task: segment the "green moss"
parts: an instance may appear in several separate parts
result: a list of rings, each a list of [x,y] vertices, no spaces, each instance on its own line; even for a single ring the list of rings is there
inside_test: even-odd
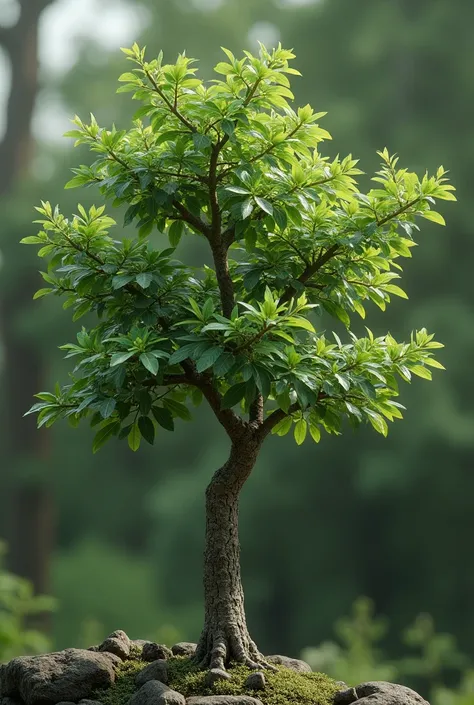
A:
[[[231,665],[229,669],[232,679],[228,681],[219,681],[210,689],[205,683],[206,672],[198,669],[188,657],[174,657],[168,660],[169,687],[181,693],[186,697],[218,694],[239,695],[243,694],[255,697],[262,701],[264,705],[329,705],[338,688],[333,680],[324,674],[316,673],[301,673],[279,666],[277,672],[265,671],[266,690],[257,692],[244,687],[245,681],[251,670],[241,665]],[[147,664],[137,660],[129,660],[119,666],[115,684],[106,691],[98,691],[94,696],[105,705],[127,705],[129,699],[136,690],[135,677]]]

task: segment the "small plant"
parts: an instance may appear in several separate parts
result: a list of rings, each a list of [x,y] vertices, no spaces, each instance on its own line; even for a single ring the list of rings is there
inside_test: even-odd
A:
[[[4,556],[6,552],[6,545],[0,541],[0,663],[25,654],[46,652],[50,646],[49,639],[39,631],[29,627],[27,623],[28,618],[38,614],[54,610],[56,605],[55,601],[52,597],[34,595],[32,584],[26,579],[16,576],[4,570],[2,565]]]
[[[424,328],[412,334],[409,342],[397,342],[390,334],[375,337],[369,329],[361,338],[350,330],[352,314],[365,319],[367,302],[384,309],[393,296],[407,297],[398,284],[401,257],[410,257],[417,217],[444,224],[442,216],[432,208],[435,199],[456,200],[441,166],[433,176],[419,176],[398,167],[398,158],[381,150],[382,164],[369,193],[360,193],[355,178],[362,173],[352,156],[330,160],[320,153],[320,144],[330,137],[309,105],[293,110],[289,76],[299,73],[288,65],[295,55],[280,47],[270,52],[262,46],[258,57],[246,52],[241,59],[224,49],[226,57],[214,70],[224,78],[205,83],[196,76],[195,61],[181,54],[175,64],[163,64],[162,56],[147,62],[145,51],[136,45],[123,51],[135,69],[122,75],[120,92],[130,92],[141,103],[130,130],[100,128],[93,115],[88,123],[76,116],[71,137],[98,154],[92,165],[78,167],[67,187],[96,186],[112,206],[126,206],[124,225],[137,224],[137,237],[118,239],[109,234],[115,222],[101,205],[68,218],[46,201],[39,207],[41,232],[22,241],[40,246],[39,256],[49,258],[48,271],[42,275],[47,285],[35,294],[62,296],[75,321],[90,311],[97,319],[77,334],[77,341],[62,347],[77,362],[68,385],[37,394],[38,424],[48,426],[64,416],[74,425],[86,417],[95,429],[94,452],[111,438],[127,439],[131,450],[138,450],[142,439],[153,445],[157,431],[173,431],[176,420],[190,420],[189,402],[197,406],[204,397],[229,438],[230,455],[206,489],[206,544],[204,564],[205,621],[195,658],[201,667],[224,667],[232,660],[251,667],[267,664],[247,630],[240,573],[238,505],[240,491],[255,466],[262,444],[270,433],[283,436],[292,430],[298,446],[309,436],[317,444],[323,432],[339,435],[346,421],[354,427],[367,423],[386,436],[388,421],[401,417],[397,377],[408,382],[415,376],[431,379],[431,368],[443,368],[432,354],[440,346]],[[192,236],[203,239],[213,266],[191,267],[175,256],[182,239]],[[324,334],[322,312],[347,328],[344,337]]]

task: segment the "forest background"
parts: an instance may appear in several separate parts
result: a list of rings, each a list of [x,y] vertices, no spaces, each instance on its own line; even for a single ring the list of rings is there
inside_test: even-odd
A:
[[[115,95],[117,76],[128,68],[118,47],[146,43],[150,57],[162,48],[169,62],[181,51],[199,59],[200,72],[209,78],[224,45],[236,53],[262,43],[294,48],[303,78],[294,81],[296,102],[329,112],[321,124],[332,133],[336,147],[326,142],[326,154],[353,152],[368,175],[378,167],[377,148],[399,153],[403,165],[418,172],[445,165],[457,190],[459,204],[444,211],[448,227],[424,224],[414,256],[405,266],[403,284],[410,301],[396,300],[383,315],[373,306],[366,321],[375,333],[406,337],[412,329],[425,326],[447,345],[439,357],[447,369],[431,383],[404,388],[405,420],[392,426],[387,440],[368,430],[296,448],[292,439],[272,437],[244,491],[241,506],[242,568],[249,624],[264,653],[304,654],[315,666],[349,681],[377,677],[407,682],[443,704],[474,704],[474,684],[469,664],[474,664],[474,560],[471,543],[474,532],[474,411],[473,406],[474,296],[470,269],[474,261],[471,195],[473,189],[474,5],[468,0],[246,0],[0,0],[0,305],[1,309],[0,430],[0,535],[9,545],[0,579],[0,661],[29,649],[88,645],[119,627],[134,637],[165,641],[197,640],[202,618],[201,562],[204,533],[204,488],[226,453],[225,438],[204,408],[197,411],[195,423],[181,424],[173,435],[163,431],[155,446],[133,454],[115,442],[92,456],[90,430],[63,425],[37,432],[32,417],[22,418],[36,392],[65,377],[67,369],[58,345],[74,339],[76,327],[55,300],[31,301],[40,283],[35,253],[19,245],[19,239],[35,232],[33,208],[42,198],[61,203],[64,212],[75,210],[78,197],[86,206],[99,196],[91,191],[62,191],[71,167],[92,158],[61,137],[73,115],[94,112],[100,124],[127,127],[133,108],[127,96]],[[55,596],[58,607],[37,616],[34,625],[47,635],[49,643],[22,643],[17,628],[28,601],[4,570],[28,579],[37,593]],[[200,254],[194,239],[184,242],[190,262]],[[373,613],[387,616],[390,630]]]

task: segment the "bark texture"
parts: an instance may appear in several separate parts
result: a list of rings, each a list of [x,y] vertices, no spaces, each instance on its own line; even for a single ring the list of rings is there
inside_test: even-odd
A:
[[[22,417],[32,402],[33,396],[43,385],[44,369],[40,353],[31,346],[31,340],[16,329],[17,322],[31,306],[33,293],[38,287],[37,267],[16,266],[18,270],[9,290],[3,294],[0,304],[1,322],[6,361],[4,373],[5,407],[7,415],[5,461],[10,522],[4,529],[10,548],[8,556],[10,570],[32,581],[36,593],[49,592],[49,561],[53,539],[53,518],[51,493],[45,482],[38,481],[33,485],[18,480],[16,461],[29,456],[45,458],[49,451],[44,436],[36,431],[34,419]],[[0,28],[0,44],[6,52],[11,68],[11,86],[6,109],[6,128],[4,137],[0,144],[0,162],[3,166],[0,175],[0,199],[5,200],[27,172],[33,155],[34,143],[31,127],[32,116],[39,88],[38,63],[38,29],[41,12],[54,0],[19,0],[20,15],[16,26]],[[34,621],[46,627],[49,615],[41,615]],[[15,260],[11,258],[10,267],[14,266]]]
[[[266,665],[247,628],[244,607],[244,598],[240,570],[240,549],[238,529],[239,496],[243,485],[253,469],[261,443],[254,434],[250,433],[243,441],[233,443],[228,461],[216,472],[206,490],[206,538],[204,560],[205,621],[195,657],[201,668],[223,668],[231,661],[243,663],[253,668]]]

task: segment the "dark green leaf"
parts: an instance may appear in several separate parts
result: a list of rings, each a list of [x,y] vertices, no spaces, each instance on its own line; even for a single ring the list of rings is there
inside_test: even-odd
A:
[[[153,445],[155,436],[155,428],[153,423],[151,419],[147,416],[141,416],[138,420],[138,425],[140,432],[142,436],[149,444]]]
[[[230,408],[234,406],[241,401],[244,397],[246,393],[246,382],[242,383],[239,383],[231,387],[227,391],[224,396],[222,404],[222,408]]]
[[[151,410],[156,420],[160,426],[169,431],[174,431],[174,422],[173,417],[171,411],[167,408],[162,407],[158,406],[153,406]]]

